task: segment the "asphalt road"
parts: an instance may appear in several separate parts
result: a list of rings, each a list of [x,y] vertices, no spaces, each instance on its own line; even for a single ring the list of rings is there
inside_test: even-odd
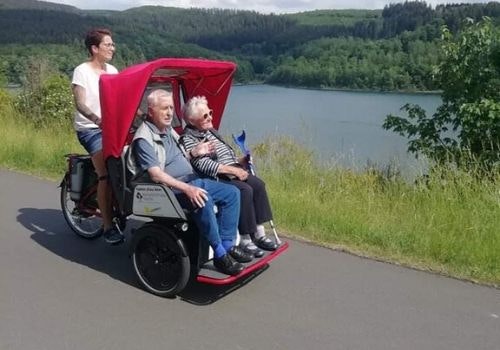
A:
[[[461,350],[500,349],[500,290],[369,260],[290,240],[290,249],[271,264],[269,268],[240,286],[222,288],[192,283],[177,299],[163,299],[145,292],[138,286],[127,252],[127,246],[109,247],[102,240],[88,241],[79,238],[67,227],[59,207],[59,191],[55,183],[0,169],[0,350],[121,349],[205,349],[224,350],[247,349],[350,349],[357,350],[416,349],[446,349]]]

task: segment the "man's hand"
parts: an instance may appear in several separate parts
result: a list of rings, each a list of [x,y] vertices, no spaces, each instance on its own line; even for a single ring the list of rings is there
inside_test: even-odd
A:
[[[207,191],[201,188],[195,186],[189,185],[187,185],[187,186],[184,191],[183,191],[186,195],[191,201],[194,206],[201,208],[203,208],[208,198],[207,193]]]
[[[148,168],[148,172],[152,181],[156,183],[160,183],[165,185],[176,189],[184,193],[189,199],[195,207],[204,207],[206,202],[208,198],[207,192],[203,189],[178,180],[174,178],[165,172],[157,166],[152,167]]]

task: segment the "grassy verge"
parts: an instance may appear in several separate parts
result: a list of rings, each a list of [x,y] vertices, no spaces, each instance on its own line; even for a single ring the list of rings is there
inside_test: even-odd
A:
[[[15,111],[9,107],[4,106],[0,110],[0,122],[2,126],[0,129],[0,138],[2,146],[0,149],[0,166],[25,172],[41,177],[55,179],[62,177],[66,165],[64,155],[71,152],[80,153],[85,153],[84,149],[79,145],[74,132],[70,125],[66,128],[57,127],[51,128],[37,128],[23,118],[16,115]]]
[[[390,179],[377,171],[354,172],[336,167],[320,166],[309,153],[290,141],[282,140],[278,142],[267,142],[257,147],[255,152],[260,174],[266,181],[273,205],[276,222],[281,230],[292,236],[299,237],[324,245],[341,248],[355,253],[484,283],[500,286],[500,174],[489,180],[479,180],[468,173],[450,169],[439,169],[422,183],[409,184],[397,178]],[[60,178],[65,168],[64,153],[83,152],[71,128],[54,130],[37,129],[14,115],[13,111],[5,108],[0,111],[0,137],[3,146],[0,150],[0,166],[18,170],[55,180]]]
[[[312,155],[296,146],[293,141],[274,142],[266,142],[256,150],[262,160],[259,171],[265,179],[271,195],[277,223],[288,232],[296,232],[306,239],[329,246],[338,247],[355,253],[484,283],[500,285],[500,173],[492,180],[479,180],[470,174],[454,169],[438,169],[421,183],[409,184],[398,178],[389,179],[379,171],[356,172],[334,167],[320,166],[314,162]]]

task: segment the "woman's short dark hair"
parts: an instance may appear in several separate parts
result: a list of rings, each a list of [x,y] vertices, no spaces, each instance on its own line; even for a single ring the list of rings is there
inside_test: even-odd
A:
[[[102,41],[104,36],[112,36],[112,34],[110,30],[106,28],[94,28],[87,32],[85,39],[85,46],[87,49],[90,55],[92,55],[92,52],[91,47],[95,45],[95,46],[99,46],[99,45]]]

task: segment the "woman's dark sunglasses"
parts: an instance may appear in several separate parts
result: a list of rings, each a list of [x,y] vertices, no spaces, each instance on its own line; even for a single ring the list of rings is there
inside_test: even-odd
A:
[[[202,116],[204,120],[209,119],[207,118],[212,117],[213,113],[214,112],[210,109],[208,112],[208,113],[203,114]]]

